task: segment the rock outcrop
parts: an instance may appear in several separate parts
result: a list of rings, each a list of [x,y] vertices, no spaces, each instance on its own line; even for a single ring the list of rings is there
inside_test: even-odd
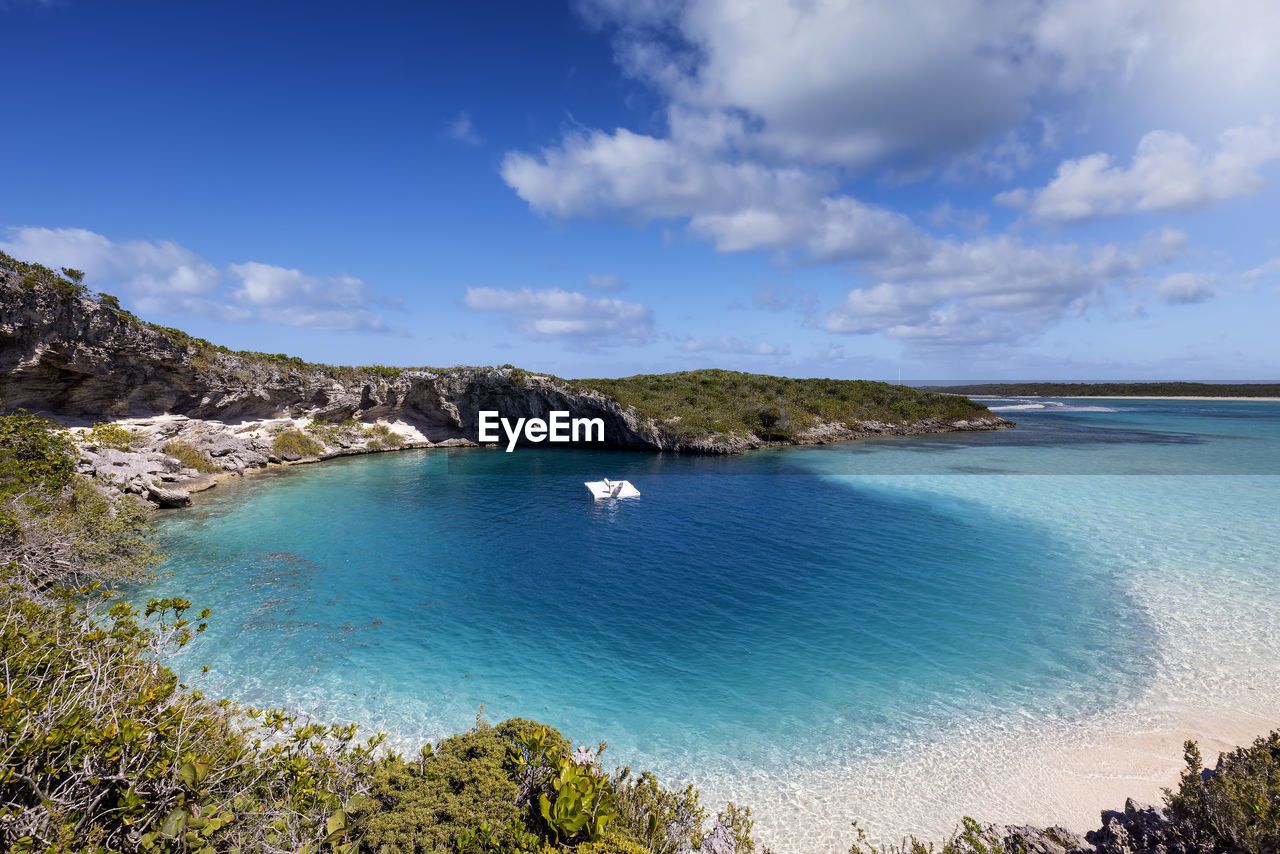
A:
[[[1136,854],[1201,854],[1202,848],[1190,840],[1166,814],[1157,807],[1139,805],[1130,797],[1121,811],[1102,810],[1100,827],[1081,835],[1060,827],[1040,828],[1029,826],[986,826],[984,835],[1007,851],[1019,854]]]

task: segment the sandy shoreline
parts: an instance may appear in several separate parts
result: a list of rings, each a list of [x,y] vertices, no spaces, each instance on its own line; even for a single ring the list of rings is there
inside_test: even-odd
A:
[[[782,854],[838,854],[847,850],[854,837],[851,822],[856,820],[875,844],[898,843],[909,834],[941,843],[967,815],[983,823],[1063,827],[1081,834],[1100,827],[1102,810],[1122,810],[1128,797],[1141,804],[1163,805],[1163,789],[1177,786],[1183,768],[1183,742],[1196,740],[1207,765],[1213,766],[1219,754],[1249,743],[1275,729],[1280,722],[1256,709],[1222,709],[1162,713],[1159,721],[1130,720],[1128,730],[1106,734],[1105,727],[1123,725],[1105,718],[1084,727],[1068,726],[1029,745],[1019,732],[965,746],[964,732],[906,752],[797,775],[794,779],[695,780],[709,802],[732,801],[754,805],[757,839]]]

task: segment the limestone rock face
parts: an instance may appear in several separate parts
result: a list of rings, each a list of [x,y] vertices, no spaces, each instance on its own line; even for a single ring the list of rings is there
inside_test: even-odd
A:
[[[1102,827],[1086,834],[1086,838],[1100,854],[1191,854],[1199,849],[1196,845],[1182,838],[1174,825],[1163,812],[1152,806],[1140,806],[1131,798],[1126,800],[1123,811],[1108,810],[1102,812]]]
[[[576,393],[554,380],[510,369],[458,368],[441,371],[405,371],[392,378],[361,370],[325,368],[282,357],[251,358],[158,330],[86,297],[66,297],[41,289],[23,288],[12,274],[0,271],[0,398],[5,406],[85,420],[114,420],[172,414],[227,423],[305,417],[333,423],[347,420],[399,422],[410,426],[432,444],[456,440],[476,442],[479,410],[498,409],[507,417],[547,417],[551,410],[567,410],[575,417],[604,418],[607,443],[622,447],[675,450],[680,443],[650,422],[643,423],[612,400],[594,393]],[[214,458],[230,452],[219,445],[209,451]]]
[[[1029,826],[1005,826],[1002,841],[1006,850],[1027,852],[1025,854],[1065,854],[1069,852],[1082,851],[1088,848],[1083,838],[1077,834],[1060,827],[1040,828]]]
[[[703,841],[697,854],[735,854],[736,844],[730,830],[723,822],[717,821],[712,831]]]
[[[752,434],[687,438],[596,391],[508,367],[386,371],[313,365],[283,356],[235,353],[170,330],[154,327],[86,296],[69,296],[46,288],[24,287],[15,274],[0,269],[0,399],[7,408],[19,407],[65,419],[116,420],[180,416],[213,425],[200,448],[225,471],[241,471],[277,460],[293,461],[308,456],[296,449],[275,452],[269,436],[240,437],[239,428],[285,419],[336,424],[351,421],[395,425],[409,446],[476,444],[480,410],[497,410],[506,418],[547,418],[552,410],[567,411],[572,418],[603,419],[606,445],[641,450],[730,453],[782,443]],[[787,442],[823,443],[861,437],[1011,426],[993,416],[962,422],[924,420],[910,424],[819,424]],[[333,436],[320,456],[383,449],[375,436]],[[186,423],[156,427],[185,435],[195,428]]]

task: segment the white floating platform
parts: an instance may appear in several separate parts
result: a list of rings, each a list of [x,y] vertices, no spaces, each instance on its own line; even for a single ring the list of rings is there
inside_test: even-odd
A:
[[[624,480],[616,481],[606,479],[601,481],[591,482],[584,482],[586,486],[596,500],[615,498],[630,498],[639,497],[641,493],[629,482]]]

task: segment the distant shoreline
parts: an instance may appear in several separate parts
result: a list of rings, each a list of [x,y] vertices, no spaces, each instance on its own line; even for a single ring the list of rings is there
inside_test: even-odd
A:
[[[1213,396],[1179,396],[1173,395],[1155,396],[1133,395],[1007,395],[985,394],[965,395],[974,398],[1007,400],[1026,399],[1038,399],[1047,400],[1051,399],[1074,400],[1170,400],[1193,401],[1237,401],[1280,402],[1279,397]]]

